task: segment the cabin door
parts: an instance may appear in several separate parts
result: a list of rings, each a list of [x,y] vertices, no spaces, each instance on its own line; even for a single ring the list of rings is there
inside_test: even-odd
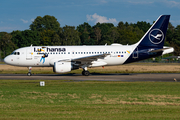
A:
[[[27,48],[26,51],[26,60],[32,60],[32,55],[33,55],[31,46],[30,48]]]
[[[134,59],[138,58],[138,48],[137,46],[133,53],[133,57]]]

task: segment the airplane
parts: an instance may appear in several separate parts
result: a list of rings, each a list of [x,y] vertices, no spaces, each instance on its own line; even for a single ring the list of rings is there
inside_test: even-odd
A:
[[[94,45],[88,46],[84,45],[80,46],[34,46],[19,48],[12,52],[12,54],[5,57],[4,62],[10,65],[28,67],[29,71],[26,75],[31,76],[31,71],[32,67],[53,67],[53,71],[57,73],[64,73],[69,72],[76,69],[83,68],[82,75],[87,76],[90,74],[87,68],[96,67],[103,66],[101,67],[108,66],[121,65],[138,61],[155,57],[174,52],[174,48],[172,47],[163,46],[168,26],[170,15],[161,15],[138,42],[132,45],[123,45],[115,43],[108,45],[107,44],[103,45]]]

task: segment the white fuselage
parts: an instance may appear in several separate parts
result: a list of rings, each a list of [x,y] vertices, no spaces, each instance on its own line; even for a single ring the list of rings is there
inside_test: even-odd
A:
[[[43,67],[53,66],[54,64],[54,62],[61,60],[73,61],[75,59],[91,56],[99,55],[104,54],[108,54],[105,58],[101,59],[100,58],[96,61],[92,61],[92,65],[88,66],[91,67],[101,66],[110,65],[118,65],[123,64],[132,53],[133,49],[134,51],[135,46],[131,45],[132,46],[117,44],[111,44],[113,45],[95,46],[47,46],[41,47],[43,46],[35,46],[20,48],[16,50],[10,55],[5,58],[6,63],[10,64],[11,65],[21,66],[30,67],[40,67],[45,66]],[[42,61],[41,59],[44,54],[45,53],[49,56],[44,58],[43,57]],[[43,64],[43,60],[44,59],[44,62]]]

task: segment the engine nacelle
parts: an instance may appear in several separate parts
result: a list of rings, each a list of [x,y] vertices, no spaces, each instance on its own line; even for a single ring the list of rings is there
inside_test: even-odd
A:
[[[58,73],[62,73],[69,72],[72,70],[77,69],[79,69],[79,66],[75,66],[70,63],[72,62],[66,62],[60,61],[62,62],[54,62],[54,64],[53,71]]]

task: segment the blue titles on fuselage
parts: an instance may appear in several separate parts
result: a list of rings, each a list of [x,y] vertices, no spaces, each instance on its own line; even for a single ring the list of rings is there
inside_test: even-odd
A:
[[[34,52],[42,52],[40,51],[44,52],[65,52],[66,50],[66,48],[51,48],[45,47],[47,48],[34,48]],[[46,50],[47,51],[45,51],[45,50]]]

